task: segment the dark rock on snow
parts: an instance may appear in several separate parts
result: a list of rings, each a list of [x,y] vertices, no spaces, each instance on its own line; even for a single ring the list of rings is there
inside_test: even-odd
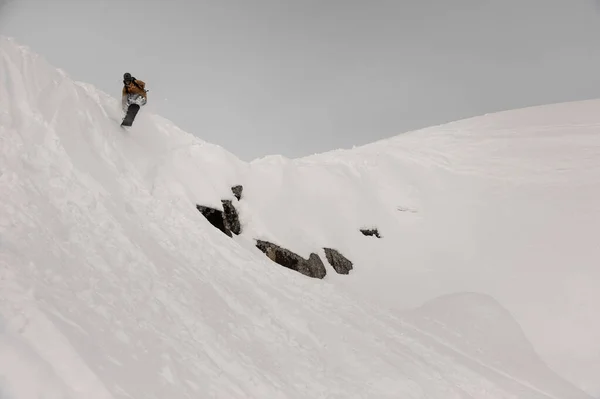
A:
[[[312,252],[307,260],[289,250],[267,241],[257,240],[256,246],[274,262],[288,268],[310,277],[322,279],[326,274],[326,269],[324,264],[320,257]],[[233,234],[239,235],[241,232],[241,225],[238,212],[234,205],[232,200],[221,200],[223,210],[216,209],[211,207],[196,205],[198,210],[212,225],[220,230],[229,237],[233,237]],[[353,263],[336,250],[331,248],[324,248],[327,260],[338,274],[349,274],[349,271],[353,269]],[[239,201],[242,197],[243,186],[236,185],[231,188],[233,194]],[[361,229],[361,232],[366,235],[374,235],[380,237],[377,229]]]
[[[241,231],[241,226],[239,218],[238,213],[231,200],[222,200],[223,210],[224,208],[223,216],[225,227],[229,229],[233,234],[239,235]]]
[[[257,240],[256,247],[266,254],[271,260],[280,265],[299,272],[307,276],[321,279],[325,277],[326,271],[324,264],[318,255],[312,252],[307,260],[288,250],[270,242],[261,240]]]
[[[200,205],[195,205],[200,212],[212,225],[220,230],[229,237],[233,237],[231,231],[227,226],[224,215],[223,211],[218,210],[213,208]]]
[[[234,195],[237,199],[237,200],[241,200],[242,195],[243,187],[242,185],[237,185],[231,188],[231,189]]]
[[[375,229],[360,229],[361,233],[366,236],[376,236],[377,238],[381,238],[380,233],[379,235],[378,229],[374,228]]]
[[[338,274],[349,274],[349,271],[353,269],[353,263],[345,257],[338,251],[334,249],[328,248],[324,248],[327,260],[334,269]]]
[[[217,228],[230,237],[232,237],[232,233],[238,235],[241,233],[241,225],[237,211],[233,205],[231,200],[222,200],[223,207],[223,211],[213,208],[200,205],[196,205],[197,208],[213,226]]]

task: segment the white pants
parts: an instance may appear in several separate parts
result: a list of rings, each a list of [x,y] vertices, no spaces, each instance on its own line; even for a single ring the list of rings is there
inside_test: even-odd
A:
[[[147,101],[147,99],[142,96],[138,94],[128,94],[124,99],[123,97],[122,103],[123,111],[126,112],[130,104],[137,104],[141,106],[145,105]]]

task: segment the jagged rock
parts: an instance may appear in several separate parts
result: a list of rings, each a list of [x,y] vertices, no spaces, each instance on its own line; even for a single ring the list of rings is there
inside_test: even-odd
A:
[[[227,225],[227,223],[223,212],[219,210],[213,208],[200,205],[195,205],[200,212],[212,225],[220,230],[229,237],[233,237],[230,229]]]
[[[338,251],[334,249],[328,248],[324,248],[327,260],[334,269],[338,274],[349,274],[349,271],[353,269],[353,263],[345,257]]]
[[[223,208],[223,215],[225,227],[229,229],[233,234],[239,235],[241,231],[241,224],[239,218],[238,213],[231,200],[222,200]]]
[[[308,260],[307,260],[292,252],[275,244],[261,240],[257,240],[256,246],[272,260],[278,264],[301,273],[307,276],[321,279],[325,277],[326,273],[325,267],[320,257],[316,253],[311,253]]]
[[[377,238],[381,238],[380,233],[379,235],[378,229],[374,228],[375,229],[360,229],[361,233],[366,236],[376,236]]]
[[[197,208],[206,218],[212,225],[220,230],[225,234],[230,237],[234,234],[239,235],[241,232],[241,225],[237,210],[233,205],[231,200],[222,200],[223,211],[209,207],[200,205],[196,205]]]
[[[234,195],[237,199],[237,200],[241,200],[242,195],[243,187],[242,185],[235,185],[237,186],[233,186],[231,189]]]

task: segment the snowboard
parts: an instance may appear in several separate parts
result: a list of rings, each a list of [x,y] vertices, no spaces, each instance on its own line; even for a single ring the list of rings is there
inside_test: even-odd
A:
[[[128,108],[125,116],[121,124],[121,126],[128,126],[126,127],[132,126],[133,123],[138,112],[140,108],[141,107],[137,104],[130,104]]]

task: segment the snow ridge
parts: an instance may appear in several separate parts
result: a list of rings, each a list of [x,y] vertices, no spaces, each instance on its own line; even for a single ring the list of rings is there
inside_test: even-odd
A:
[[[586,398],[573,386],[565,397],[556,395],[551,386],[515,384],[515,379],[476,363],[402,321],[379,303],[358,298],[344,288],[349,279],[330,272],[325,280],[310,279],[274,264],[254,247],[252,238],[271,237],[301,253],[331,242],[365,266],[370,258],[382,262],[392,252],[371,256],[352,251],[351,244],[359,242],[376,252],[381,241],[369,240],[349,232],[339,238],[318,227],[322,222],[317,212],[306,220],[307,229],[315,228],[316,234],[309,239],[288,227],[300,222],[302,206],[281,192],[283,182],[294,182],[296,189],[315,182],[304,180],[305,172],[322,173],[310,159],[293,165],[282,159],[272,168],[273,158],[246,164],[224,150],[177,129],[170,121],[141,111],[132,130],[119,129],[119,101],[86,84],[78,83],[11,39],[0,38],[0,185],[3,196],[0,207],[0,393],[14,399],[37,397],[62,398],[328,398]],[[196,210],[194,204],[215,205],[240,181],[248,187],[240,207],[246,234],[232,240],[212,227]],[[388,217],[393,201],[362,216],[353,211],[381,202],[380,194],[357,198],[342,209],[350,221],[334,211],[329,222],[345,227],[380,222],[388,237],[419,220],[415,215],[399,228]],[[364,169],[327,166],[337,178],[326,175],[312,187],[323,192],[329,184],[343,184],[354,195],[368,189],[386,190],[365,179],[358,187]],[[297,214],[279,225],[273,222],[282,214],[273,201],[286,203],[286,213]],[[404,203],[399,205],[420,205],[408,183]],[[365,276],[368,268],[356,268],[355,276]],[[304,203],[312,208],[329,202]]]

